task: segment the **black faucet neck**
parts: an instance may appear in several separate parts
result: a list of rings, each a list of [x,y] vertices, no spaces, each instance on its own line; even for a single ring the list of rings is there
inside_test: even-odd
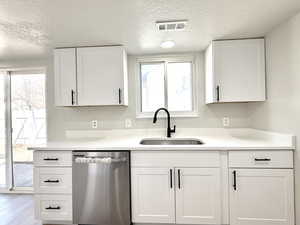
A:
[[[154,116],[155,122],[153,123],[155,123],[157,119],[157,114],[160,113],[158,112],[162,110],[166,112],[168,117],[169,118],[170,118],[170,114],[168,110],[167,109],[162,107],[162,108],[157,109],[154,114]]]
[[[160,108],[156,110],[154,114],[153,121],[153,123],[156,123],[157,119],[157,114],[160,113],[158,112],[162,110],[166,112],[167,114],[167,137],[171,137],[171,133],[175,133],[176,126],[175,125],[173,129],[171,129],[170,124],[170,115],[169,111],[165,108]]]

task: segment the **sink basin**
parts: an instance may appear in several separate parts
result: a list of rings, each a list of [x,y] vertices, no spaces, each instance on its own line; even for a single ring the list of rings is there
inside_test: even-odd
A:
[[[153,138],[149,138],[147,139],[142,139],[140,142],[141,145],[200,145],[204,144],[201,140],[197,139],[181,139],[177,138],[171,139],[165,139]]]

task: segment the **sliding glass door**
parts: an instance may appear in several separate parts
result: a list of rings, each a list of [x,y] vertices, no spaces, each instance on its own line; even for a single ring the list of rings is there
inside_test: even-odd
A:
[[[45,98],[45,74],[39,70],[19,70],[17,71],[9,71],[1,77],[5,80],[4,83],[3,99],[5,99],[3,106],[4,110],[0,109],[0,113],[4,111],[1,120],[0,128],[1,136],[0,160],[1,166],[1,179],[0,183],[3,183],[2,187],[12,190],[26,190],[32,188],[33,182],[33,156],[32,151],[28,151],[26,147],[37,145],[46,142],[46,121]],[[3,119],[4,127],[1,127]]]

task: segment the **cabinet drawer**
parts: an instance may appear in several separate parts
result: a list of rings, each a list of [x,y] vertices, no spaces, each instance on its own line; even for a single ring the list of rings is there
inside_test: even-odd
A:
[[[34,154],[34,166],[72,166],[72,152],[70,151],[35,151]]]
[[[72,168],[63,168],[43,167],[38,167],[34,169],[34,189],[36,193],[72,193]]]
[[[220,167],[220,156],[219,152],[215,151],[198,152],[184,151],[156,151],[138,152],[131,152],[131,166],[134,167],[192,167]]]
[[[72,196],[70,195],[35,195],[35,215],[37,219],[42,220],[48,220],[52,221],[59,220],[68,220],[68,221],[72,220]]]
[[[293,168],[293,152],[291,151],[230,151],[229,154],[229,167],[251,168]]]

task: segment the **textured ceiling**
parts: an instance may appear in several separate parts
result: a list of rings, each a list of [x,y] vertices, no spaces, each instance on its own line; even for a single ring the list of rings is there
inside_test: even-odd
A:
[[[300,8],[300,0],[0,0],[0,60],[27,58],[38,58],[45,57],[54,47],[92,45],[123,44],[130,54],[143,54],[169,52],[192,51],[204,49],[212,39],[245,37],[262,36],[275,26],[298,12]],[[159,33],[156,29],[155,22],[159,20],[177,20],[180,19],[188,19],[187,30],[178,32],[163,32]],[[159,46],[162,40],[173,39],[176,43],[175,49],[167,50],[162,50]]]

